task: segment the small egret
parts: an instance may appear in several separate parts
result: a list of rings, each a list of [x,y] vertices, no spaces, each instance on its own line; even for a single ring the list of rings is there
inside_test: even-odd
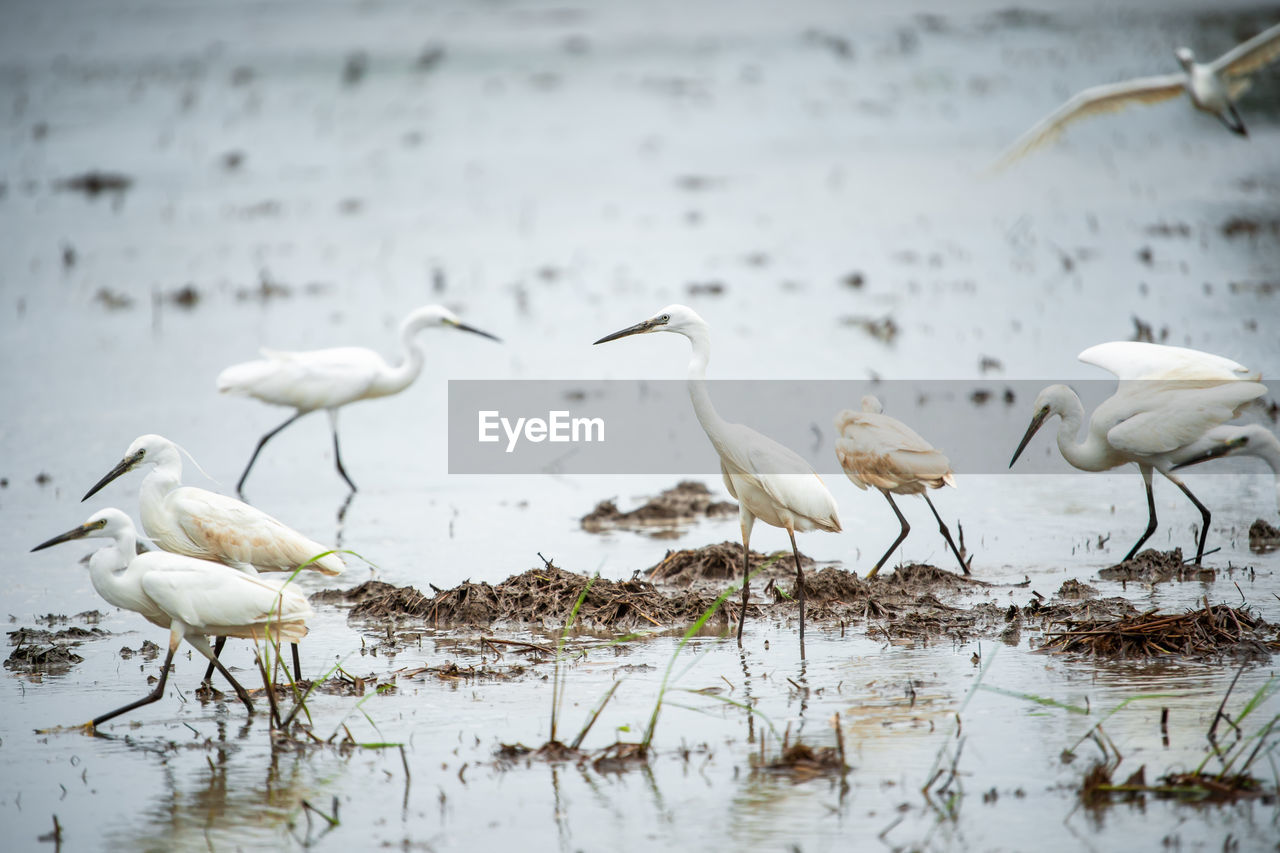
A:
[[[357,489],[344,469],[340,455],[337,426],[339,408],[356,401],[391,395],[402,391],[416,379],[423,367],[424,353],[415,340],[418,331],[435,326],[449,327],[497,340],[493,335],[462,323],[453,313],[436,304],[415,309],[401,323],[399,333],[401,349],[399,362],[394,367],[372,350],[359,347],[345,347],[299,352],[288,352],[263,349],[264,359],[234,365],[223,370],[216,379],[219,392],[250,396],[267,403],[294,408],[296,413],[260,439],[236,487],[237,494],[243,495],[243,486],[258,455],[270,439],[305,414],[322,409],[329,414],[337,470],[353,492]]]
[[[1132,461],[1137,464],[1144,480],[1149,513],[1149,526],[1123,560],[1129,560],[1156,529],[1157,521],[1152,488],[1152,470],[1157,470],[1176,485],[1200,511],[1202,519],[1195,564],[1201,563],[1211,514],[1172,470],[1180,454],[1215,428],[1239,414],[1247,404],[1267,392],[1255,373],[1230,359],[1185,348],[1134,342],[1111,342],[1090,347],[1078,355],[1082,362],[1102,367],[1120,378],[1116,393],[1098,406],[1091,418],[1083,441],[1076,441],[1085,414],[1076,392],[1061,384],[1042,389],[1035,402],[1035,414],[1010,463],[1011,468],[1040,427],[1053,414],[1062,419],[1057,438],[1058,448],[1068,463],[1083,471],[1104,471]]]
[[[83,496],[86,501],[110,482],[141,466],[152,466],[140,487],[140,514],[144,531],[162,550],[195,558],[219,562],[245,573],[306,570],[337,576],[346,566],[332,548],[316,543],[266,513],[236,499],[195,487],[181,486],[182,462],[177,445],[163,437],[149,433],[133,440],[122,459]],[[295,678],[301,678],[297,646],[292,647]],[[218,636],[214,654],[220,654],[226,637]],[[206,680],[212,675],[212,667],[206,673]]]
[[[1195,61],[1194,53],[1187,47],[1176,48],[1175,55],[1183,70],[1177,73],[1140,78],[1088,88],[1078,93],[1016,140],[997,162],[996,167],[1005,165],[1055,137],[1073,120],[1103,112],[1115,111],[1136,102],[1153,103],[1171,99],[1185,92],[1195,108],[1214,115],[1232,132],[1247,137],[1247,131],[1233,102],[1250,86],[1249,76],[1280,57],[1280,23],[1235,47],[1212,62],[1202,64]]]
[[[306,622],[313,612],[304,597],[284,587],[220,564],[161,551],[136,554],[136,531],[130,518],[119,509],[108,508],[95,513],[83,524],[31,549],[36,552],[62,542],[83,538],[105,538],[113,541],[95,552],[89,560],[91,582],[99,595],[112,605],[141,614],[147,621],[170,630],[169,647],[158,684],[148,696],[95,718],[89,725],[95,727],[117,716],[162,698],[174,654],[183,639],[205,656],[228,681],[251,714],[254,708],[247,692],[226,669],[209,646],[206,635],[233,636],[257,640],[268,638],[296,643],[307,634]]]
[[[1177,470],[1202,463],[1209,460],[1226,456],[1253,455],[1265,461],[1274,473],[1277,509],[1280,513],[1280,438],[1262,425],[1252,424],[1243,426],[1225,425],[1211,430],[1200,440],[1176,453],[1177,463],[1172,467]]]
[[[742,612],[738,628],[738,642],[740,646],[749,596],[749,539],[756,518],[788,531],[796,564],[796,588],[800,613],[800,650],[804,659],[805,587],[794,531],[818,529],[840,533],[836,502],[812,467],[797,453],[746,426],[725,421],[716,412],[706,386],[705,374],[710,355],[710,327],[693,309],[677,304],[668,306],[649,319],[599,339],[595,345],[637,334],[667,331],[685,336],[692,344],[692,357],[688,367],[688,390],[698,419],[720,458],[723,480],[730,494],[738,500],[743,548]]]
[[[893,500],[892,494],[917,495],[924,497],[939,524],[939,528],[965,575],[970,575],[969,568],[955,545],[950,533],[927,494],[928,489],[956,485],[949,459],[902,422],[883,414],[883,407],[876,397],[868,395],[861,400],[861,413],[843,409],[836,417],[836,455],[849,479],[862,490],[872,486],[881,491],[890,504],[901,525],[899,536],[865,577],[874,577],[910,531],[910,526]]]

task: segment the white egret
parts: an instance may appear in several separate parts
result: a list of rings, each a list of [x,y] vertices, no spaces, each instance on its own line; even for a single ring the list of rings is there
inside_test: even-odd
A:
[[[1252,455],[1264,460],[1273,471],[1275,484],[1277,511],[1280,512],[1280,439],[1263,425],[1251,424],[1242,426],[1226,425],[1210,430],[1202,439],[1176,453],[1177,463],[1172,467],[1177,470],[1225,456]]]
[[[1247,137],[1247,131],[1233,102],[1250,86],[1249,76],[1280,57],[1280,23],[1233,48],[1212,62],[1197,63],[1193,52],[1185,47],[1176,48],[1175,55],[1183,70],[1178,73],[1139,78],[1084,89],[1027,131],[1007,149],[997,162],[997,167],[1003,166],[1060,134],[1067,124],[1076,119],[1104,112],[1115,111],[1134,103],[1154,103],[1174,98],[1185,92],[1194,108],[1215,115],[1231,132]]]
[[[140,513],[144,532],[163,550],[199,559],[216,561],[246,573],[309,570],[332,576],[339,574],[346,566],[334,550],[311,540],[266,513],[233,498],[191,486],[181,486],[182,462],[177,445],[160,435],[148,434],[133,440],[122,459],[87,492],[82,500],[87,500],[113,480],[141,466],[152,466],[140,487]],[[301,678],[297,646],[292,647],[295,678]],[[214,654],[221,654],[226,637],[218,636]],[[206,679],[212,676],[212,667],[206,673]]]
[[[1010,463],[1011,468],[1036,432],[1052,414],[1062,419],[1057,438],[1058,448],[1068,463],[1083,471],[1104,471],[1132,461],[1137,464],[1144,480],[1149,513],[1149,526],[1123,560],[1129,560],[1156,529],[1157,521],[1152,488],[1152,470],[1157,470],[1176,485],[1200,511],[1203,523],[1197,544],[1196,565],[1201,563],[1211,514],[1172,470],[1182,451],[1204,438],[1209,431],[1238,415],[1247,404],[1267,392],[1255,373],[1230,359],[1185,348],[1133,342],[1110,342],[1085,349],[1078,359],[1110,371],[1120,379],[1116,393],[1098,406],[1091,418],[1084,440],[1076,441],[1085,413],[1079,397],[1068,386],[1054,385],[1043,389],[1035,401],[1035,414]]]
[[[138,613],[147,620],[170,631],[168,650],[158,684],[148,696],[93,719],[89,725],[95,727],[113,718],[161,698],[175,652],[183,639],[205,656],[230,683],[251,714],[254,708],[247,692],[226,669],[209,646],[205,635],[232,636],[258,640],[267,638],[295,643],[307,635],[306,621],[313,613],[305,598],[294,591],[221,564],[161,551],[136,554],[136,531],[130,518],[119,509],[108,508],[95,513],[83,524],[31,549],[36,552],[62,542],[83,538],[105,538],[113,541],[92,554],[89,563],[91,581],[97,593],[112,605]]]
[[[965,575],[969,575],[970,571],[927,493],[928,489],[937,489],[946,485],[957,486],[948,458],[902,422],[883,414],[883,407],[876,397],[868,395],[861,400],[861,413],[843,409],[836,417],[836,455],[849,479],[863,491],[871,486],[881,491],[890,504],[901,525],[899,536],[865,577],[874,577],[910,531],[910,526],[894,501],[892,494],[922,495],[938,522],[940,530]]]
[[[372,350],[359,347],[345,347],[299,352],[286,352],[263,348],[264,359],[234,365],[223,370],[216,379],[219,392],[250,396],[267,403],[294,408],[296,413],[260,439],[236,487],[237,494],[243,495],[243,486],[258,455],[269,440],[303,415],[322,409],[329,414],[337,470],[353,492],[357,489],[344,469],[340,455],[337,427],[338,411],[342,406],[361,400],[391,395],[402,391],[416,379],[423,367],[424,355],[415,339],[418,331],[435,326],[449,327],[497,340],[493,335],[462,323],[453,313],[438,304],[417,308],[401,322],[399,333],[401,349],[399,361],[393,366]]]
[[[685,336],[692,344],[692,357],[688,367],[688,390],[698,419],[720,458],[723,480],[730,494],[738,500],[743,549],[742,613],[738,625],[738,642],[740,646],[749,596],[749,540],[756,519],[788,531],[796,564],[796,589],[800,613],[800,650],[804,659],[805,586],[794,533],[814,529],[840,533],[836,502],[816,472],[800,455],[744,425],[726,422],[716,411],[707,390],[705,377],[710,355],[709,325],[693,309],[677,304],[668,306],[649,319],[599,339],[595,345],[637,334],[667,331]]]

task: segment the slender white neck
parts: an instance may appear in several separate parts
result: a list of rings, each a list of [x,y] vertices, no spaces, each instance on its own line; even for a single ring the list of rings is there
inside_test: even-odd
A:
[[[710,357],[709,329],[695,326],[681,331],[690,341],[692,346],[692,356],[688,366],[687,381],[688,390],[698,420],[718,451],[722,451],[722,446],[725,442],[728,424],[717,412],[711,400],[706,385],[706,370]]]
[[[140,515],[144,531],[151,537],[161,536],[165,518],[162,510],[165,497],[181,484],[182,464],[176,448],[171,448],[169,452],[163,454],[153,463],[151,471],[145,476],[140,488]]]
[[[1106,444],[1093,434],[1092,430],[1088,431],[1082,441],[1077,441],[1084,418],[1084,408],[1079,398],[1074,392],[1068,391],[1053,412],[1062,417],[1057,436],[1057,444],[1061,453],[1068,463],[1080,470],[1093,471],[1108,470],[1119,463],[1111,458]]]
[[[124,575],[132,558],[136,553],[136,532],[132,529],[116,532],[112,542],[96,551],[90,558],[90,578],[95,589],[109,604],[127,609],[135,609],[134,600],[137,596],[136,592],[131,593],[131,586]]]
[[[423,327],[409,318],[400,326],[400,354],[398,362],[377,382],[378,394],[394,394],[404,389],[418,378],[424,363],[424,355],[420,345],[416,341],[416,335]]]

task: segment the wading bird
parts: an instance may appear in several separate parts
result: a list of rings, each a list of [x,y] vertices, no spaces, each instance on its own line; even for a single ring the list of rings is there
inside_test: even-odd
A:
[[[1094,346],[1080,353],[1079,360],[1109,370],[1120,379],[1116,393],[1098,406],[1091,418],[1084,440],[1076,441],[1085,413],[1076,393],[1064,385],[1048,386],[1035,400],[1035,414],[1010,463],[1011,468],[1040,427],[1054,414],[1062,419],[1057,438],[1059,450],[1070,465],[1084,471],[1103,471],[1131,462],[1137,464],[1144,480],[1149,513],[1148,527],[1123,560],[1130,560],[1156,529],[1157,521],[1152,488],[1152,470],[1157,470],[1176,485],[1201,512],[1202,521],[1195,562],[1201,563],[1211,514],[1172,470],[1181,452],[1205,437],[1212,429],[1237,416],[1247,404],[1267,392],[1255,373],[1230,359],[1190,349],[1137,342],[1111,342]]]
[[[595,341],[599,344],[638,334],[667,331],[685,336],[692,344],[692,357],[688,367],[688,389],[697,418],[720,457],[723,480],[730,494],[739,501],[744,573],[741,614],[737,638],[740,646],[749,596],[749,540],[756,519],[788,531],[795,559],[797,597],[799,602],[801,659],[804,655],[805,586],[794,532],[816,529],[841,532],[835,501],[817,474],[800,455],[746,426],[727,422],[716,412],[706,387],[705,373],[710,356],[709,326],[694,310],[679,304],[668,306],[651,318]]]
[[[1193,52],[1185,47],[1176,48],[1175,55],[1183,70],[1179,73],[1139,78],[1088,88],[1078,93],[1016,140],[997,161],[996,168],[1001,167],[1060,134],[1067,124],[1079,118],[1120,109],[1136,102],[1153,103],[1171,99],[1185,92],[1194,108],[1214,115],[1232,132],[1242,136],[1249,135],[1233,102],[1250,86],[1249,75],[1280,58],[1280,23],[1235,47],[1212,62],[1197,63]]]
[[[1222,457],[1240,455],[1253,455],[1265,461],[1274,473],[1277,509],[1280,513],[1280,438],[1259,423],[1241,426],[1225,425],[1209,431],[1202,439],[1176,453],[1177,461],[1173,468],[1177,470]]]
[[[105,538],[113,541],[95,552],[89,560],[91,582],[99,595],[112,605],[141,614],[147,621],[170,630],[169,647],[158,684],[148,696],[95,718],[88,725],[92,727],[162,698],[174,654],[183,639],[205,656],[229,682],[250,713],[254,710],[247,692],[215,656],[205,635],[232,636],[256,640],[269,639],[296,643],[307,634],[306,621],[313,613],[305,598],[292,590],[220,564],[161,551],[136,554],[136,531],[130,518],[119,509],[109,508],[95,513],[83,524],[31,549],[36,552],[62,542],[83,538]]]
[[[182,462],[177,445],[163,437],[149,433],[132,441],[123,458],[84,495],[85,501],[113,480],[139,467],[151,466],[140,487],[140,514],[144,531],[162,550],[195,558],[219,562],[245,573],[313,571],[332,576],[340,574],[346,566],[333,549],[316,543],[264,512],[235,499],[196,487],[181,486]],[[292,649],[295,679],[302,678],[296,644]],[[227,638],[218,636],[214,654],[220,654]],[[206,680],[212,676],[213,667],[208,668]]]
[[[969,575],[970,571],[927,493],[928,489],[938,489],[945,485],[956,486],[949,459],[902,422],[883,414],[883,407],[876,397],[868,395],[861,400],[861,413],[843,409],[836,417],[836,455],[849,479],[863,491],[871,486],[881,491],[890,504],[901,525],[900,534],[867,575],[868,579],[874,576],[908,535],[910,526],[894,501],[892,494],[922,495],[938,522],[940,530],[965,575]]]
[[[399,332],[401,349],[399,362],[393,366],[372,350],[359,347],[346,347],[297,352],[262,349],[263,359],[234,365],[223,370],[216,379],[219,392],[253,397],[267,403],[293,408],[295,413],[260,439],[236,487],[237,494],[243,495],[243,486],[258,455],[269,440],[303,415],[323,408],[329,415],[337,470],[354,493],[356,486],[345,471],[340,455],[338,435],[338,409],[356,401],[391,395],[402,391],[416,379],[423,367],[424,355],[415,339],[418,331],[437,326],[452,328],[497,340],[493,335],[462,323],[453,313],[440,306],[433,305],[417,308],[402,321]]]

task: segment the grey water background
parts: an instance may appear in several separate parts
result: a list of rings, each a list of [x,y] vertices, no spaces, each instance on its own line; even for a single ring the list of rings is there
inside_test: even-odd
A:
[[[1280,170],[1280,87],[1273,67],[1241,102],[1247,142],[1178,101],[1087,121],[1001,176],[981,171],[1021,131],[1084,85],[1173,70],[1175,43],[1211,57],[1277,19],[1273,6],[1231,2],[1026,3],[564,3],[14,2],[0,4],[0,479],[0,605],[15,626],[101,607],[73,545],[31,556],[27,549],[111,503],[136,512],[136,475],[82,505],[80,497],[142,432],[159,432],[188,448],[212,480],[187,464],[186,482],[229,491],[258,438],[288,413],[215,393],[214,377],[259,350],[361,344],[392,355],[396,323],[417,304],[443,302],[505,343],[442,331],[423,334],[425,375],[405,393],[343,411],[344,462],[361,490],[348,505],[321,415],[303,419],[266,448],[246,488],[250,501],[310,535],[365,555],[340,581],[450,586],[541,566],[538,551],[571,569],[625,579],[677,548],[737,539],[737,519],[693,525],[670,537],[586,534],[577,519],[606,497],[627,507],[671,484],[671,475],[449,475],[448,380],[680,381],[689,345],[665,334],[592,348],[591,341],[683,300],[711,322],[713,381],[952,381],[995,389],[1015,380],[1098,381],[1106,376],[1074,355],[1147,325],[1157,340],[1209,350],[1274,376]],[[1274,840],[1274,811],[1249,805],[1207,811],[1154,802],[1093,815],[1075,808],[1080,766],[1060,762],[1061,749],[1096,721],[978,692],[965,713],[967,800],[956,822],[938,822],[916,794],[975,675],[972,644],[907,647],[812,629],[803,670],[788,626],[753,626],[746,653],[708,640],[686,686],[749,690],[776,725],[830,743],[826,719],[839,710],[855,755],[850,797],[823,782],[797,785],[749,773],[753,721],[705,698],[673,716],[652,771],[611,777],[565,768],[497,769],[497,743],[546,739],[546,683],[409,680],[367,704],[376,732],[339,696],[316,701],[321,736],[349,723],[361,738],[405,742],[410,781],[396,752],[279,752],[239,708],[189,700],[200,663],[179,659],[173,692],[97,739],[32,733],[134,699],[155,667],[118,654],[160,634],[131,615],[108,611],[100,625],[114,635],[79,647],[86,660],[64,676],[6,678],[0,733],[0,823],[16,848],[32,849],[58,813],[68,847],[181,849],[271,845],[648,849],[679,844],[844,850],[852,840],[936,849],[1109,849],[1157,842],[1221,850],[1228,836],[1256,850]],[[987,592],[987,600],[1021,604],[1119,559],[1144,527],[1146,504],[1138,475],[1029,475],[1041,463],[1066,473],[1046,434],[1012,473],[965,476],[934,500],[947,519],[962,521],[980,580],[1033,585]],[[1029,655],[1024,643],[998,653],[989,683],[1106,709],[1137,693],[1171,694],[1113,717],[1108,733],[1149,770],[1201,760],[1204,730],[1233,673],[1224,665],[1104,665]],[[1253,459],[1187,477],[1213,512],[1218,582],[1103,589],[1154,608],[1243,599],[1276,622],[1277,555],[1249,553],[1244,532],[1255,517],[1275,518],[1272,474]],[[661,639],[574,665],[570,714],[576,723],[616,677],[629,679],[587,746],[599,747],[642,726],[673,641]],[[474,658],[433,632],[388,660],[337,610],[320,608],[303,660],[310,670],[340,657],[360,674]],[[837,475],[828,478],[846,532],[801,537],[804,553],[864,573],[897,533],[889,507]],[[1174,488],[1157,481],[1158,547],[1189,546],[1199,515]],[[942,564],[945,554],[923,501],[901,500],[915,529],[899,556]],[[999,446],[1026,427],[1032,396],[986,404]],[[937,409],[888,404],[888,411],[945,447]],[[64,183],[91,170],[125,175],[129,187],[88,196]],[[338,831],[307,830],[300,801],[328,804],[343,803]],[[834,413],[826,403],[791,422],[803,453]],[[785,532],[757,525],[754,548],[788,548]],[[674,394],[670,423],[694,425],[687,399]],[[1159,705],[1171,707],[1172,745],[1158,740]],[[1255,691],[1274,666],[1249,669],[1238,690]],[[248,671],[249,652],[232,647],[231,666]]]

